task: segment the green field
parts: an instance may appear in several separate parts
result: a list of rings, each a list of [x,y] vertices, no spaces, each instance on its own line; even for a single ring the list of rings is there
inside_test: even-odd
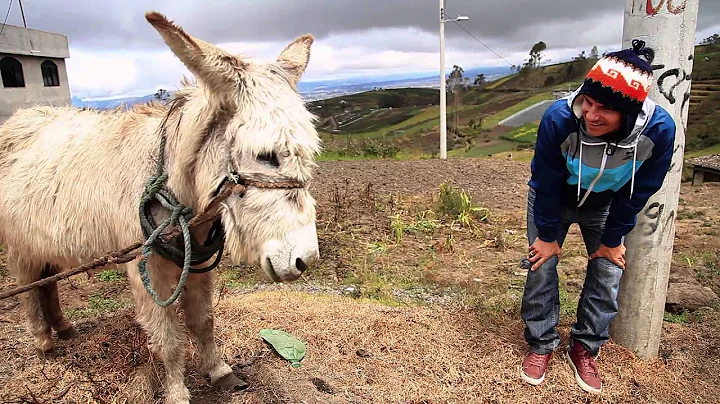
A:
[[[489,84],[486,88],[489,89],[495,89],[513,79],[518,75],[516,74],[512,74],[514,75],[509,75],[504,77]]]
[[[697,157],[702,156],[714,154],[720,154],[720,143],[713,146],[704,149],[691,151],[684,154],[684,158],[688,159]]]
[[[695,49],[695,55],[693,61],[693,67],[692,76],[693,82],[698,81],[720,79],[720,44],[697,46]]]
[[[423,107],[407,107],[405,108],[398,108],[378,110],[369,113],[351,123],[340,126],[341,133],[356,133],[371,132],[383,129],[389,125],[394,125],[408,120],[424,111]]]
[[[528,123],[500,136],[503,139],[519,143],[535,143],[537,139],[537,134],[539,123],[539,121]]]

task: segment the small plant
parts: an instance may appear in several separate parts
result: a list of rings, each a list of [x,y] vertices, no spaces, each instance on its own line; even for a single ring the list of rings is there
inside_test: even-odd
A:
[[[386,252],[388,249],[388,245],[382,242],[376,241],[372,243],[370,247],[371,253],[381,254]]]
[[[689,320],[687,311],[683,311],[682,313],[678,314],[674,314],[669,312],[665,312],[664,317],[664,321],[677,324],[681,324],[688,323]]]
[[[110,297],[106,297],[100,293],[94,293],[88,297],[89,306],[85,308],[76,308],[67,310],[66,313],[68,319],[74,319],[85,318],[105,313],[112,313],[124,308],[127,304]]]
[[[106,282],[114,282],[123,280],[125,277],[123,272],[116,270],[104,270],[98,274],[98,277],[101,281]]]
[[[452,252],[454,251],[454,245],[455,243],[454,238],[452,234],[448,234],[446,238],[445,245],[448,250]]]
[[[89,297],[89,309],[95,312],[100,313],[112,312],[120,309],[123,305],[121,302],[113,298],[105,298],[102,294],[96,293]]]
[[[404,225],[402,216],[398,213],[392,217],[391,226],[395,239],[395,243],[398,244],[402,241],[404,230]]]
[[[440,225],[438,221],[433,219],[428,218],[429,214],[435,214],[431,211],[425,211],[418,215],[417,219],[412,223],[407,224],[403,230],[407,233],[424,232],[428,232],[433,233],[437,230]]]
[[[486,208],[482,208],[474,205],[468,193],[464,190],[459,189],[451,184],[445,183],[440,185],[439,200],[439,211],[452,217],[463,225],[468,227],[474,220],[485,221],[491,212]]]

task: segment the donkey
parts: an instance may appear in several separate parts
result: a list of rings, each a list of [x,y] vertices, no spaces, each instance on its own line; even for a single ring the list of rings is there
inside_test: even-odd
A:
[[[316,117],[308,111],[296,88],[308,64],[313,36],[304,35],[291,42],[273,62],[261,62],[237,56],[194,37],[159,12],[147,12],[144,16],[178,58],[196,78],[195,82],[184,78],[169,105],[151,103],[126,110],[103,111],[41,106],[17,111],[0,129],[0,241],[7,247],[8,263],[19,284],[27,284],[124,247],[143,237],[138,217],[139,200],[158,159],[162,128],[166,134],[165,152],[166,187],[183,204],[198,213],[207,207],[219,186],[234,171],[286,176],[305,184],[312,178],[321,143],[314,126]],[[225,200],[220,208],[226,250],[234,262],[258,263],[273,281],[294,281],[320,258],[315,223],[315,201],[306,189],[261,189],[249,187],[243,195],[235,195]],[[184,338],[174,306],[163,307],[151,300],[138,273],[138,260],[125,264],[136,305],[136,319],[148,336],[148,346],[162,359],[166,372],[164,384],[167,403],[188,403],[190,395],[184,383]],[[209,374],[211,384],[232,389],[243,384],[218,354],[213,331],[212,272],[190,274],[179,301],[188,331],[197,342],[200,371]],[[79,335],[62,314],[56,283],[30,291],[20,298],[35,346],[43,354],[54,348],[52,329],[64,340]],[[160,299],[168,299],[182,272],[174,262],[152,253],[146,263],[152,283]],[[192,235],[198,240],[206,240],[211,230],[209,224],[194,228]],[[169,213],[154,205],[153,216],[159,223]]]

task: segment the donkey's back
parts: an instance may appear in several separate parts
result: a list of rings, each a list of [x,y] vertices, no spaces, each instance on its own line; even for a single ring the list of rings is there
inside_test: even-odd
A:
[[[147,177],[152,171],[152,150],[157,148],[157,138],[153,132],[154,117],[132,112],[82,110],[75,108],[36,107],[18,111],[0,127],[0,239],[8,248],[31,259],[65,265],[95,257],[122,246],[141,236],[137,219],[137,205]]]

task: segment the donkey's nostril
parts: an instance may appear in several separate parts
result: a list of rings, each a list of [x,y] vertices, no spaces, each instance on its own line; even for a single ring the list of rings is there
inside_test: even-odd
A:
[[[296,267],[300,272],[304,272],[307,270],[307,266],[305,263],[301,258],[297,258],[295,263]]]

